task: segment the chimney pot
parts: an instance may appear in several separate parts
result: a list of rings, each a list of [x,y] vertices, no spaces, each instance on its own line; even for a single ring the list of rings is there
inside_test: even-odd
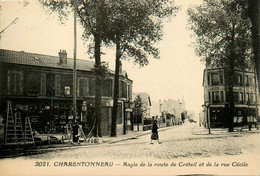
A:
[[[66,50],[60,50],[59,55],[59,64],[67,64],[67,55]]]

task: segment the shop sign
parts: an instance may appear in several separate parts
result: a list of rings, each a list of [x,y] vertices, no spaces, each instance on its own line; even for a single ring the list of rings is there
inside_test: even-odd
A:
[[[130,108],[126,108],[125,111],[128,112],[132,112],[132,109]]]

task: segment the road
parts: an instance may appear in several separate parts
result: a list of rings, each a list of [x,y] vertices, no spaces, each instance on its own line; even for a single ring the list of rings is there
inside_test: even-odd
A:
[[[145,135],[125,141],[109,144],[106,143],[93,146],[82,146],[75,148],[64,150],[57,150],[41,154],[20,157],[12,159],[4,159],[0,162],[6,162],[15,163],[19,161],[29,164],[29,167],[34,165],[34,169],[40,168],[35,166],[37,162],[41,163],[45,162],[49,165],[48,169],[53,168],[58,169],[68,169],[68,167],[75,169],[79,167],[95,171],[95,168],[100,166],[94,166],[90,168],[90,162],[110,162],[114,164],[107,172],[107,174],[114,169],[118,168],[131,169],[130,171],[134,171],[139,168],[143,161],[145,165],[146,170],[149,164],[153,167],[148,171],[154,170],[154,174],[158,172],[158,168],[169,169],[169,171],[186,171],[204,173],[213,172],[211,173],[234,172],[247,174],[250,172],[259,173],[259,164],[260,132],[252,133],[247,132],[237,133],[218,133],[208,134],[194,123],[190,124],[189,123],[184,125],[171,127],[166,130],[159,132],[160,144],[156,141],[150,144],[150,134]],[[83,162],[84,167],[80,165],[75,166],[68,166],[70,162]],[[39,166],[43,168],[47,166]],[[206,166],[209,162],[210,164]]]

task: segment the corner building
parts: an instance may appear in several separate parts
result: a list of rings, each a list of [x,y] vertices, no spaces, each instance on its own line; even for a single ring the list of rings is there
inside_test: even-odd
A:
[[[248,123],[255,123],[259,122],[259,116],[258,112],[259,104],[259,95],[258,91],[256,75],[253,69],[246,69],[245,71],[237,70],[235,72],[235,80],[233,89],[235,102],[234,117],[233,121],[235,126],[241,126],[248,125]],[[222,69],[212,68],[211,66],[207,66],[207,67],[204,71],[203,77],[204,97],[204,102],[210,102],[210,106],[208,112],[211,127],[228,127],[228,117],[227,113],[229,101],[228,100],[228,87],[225,83],[224,78],[224,70]],[[206,126],[207,120],[207,110],[204,105],[204,122]]]
[[[73,59],[67,58],[67,54],[65,50],[61,50],[57,56],[53,56],[31,53],[7,50],[0,49],[0,107],[1,139],[3,136],[3,127],[5,124],[7,116],[7,101],[12,101],[13,112],[20,112],[23,123],[26,116],[30,117],[32,129],[41,133],[61,133],[65,132],[66,125],[71,124],[73,120],[73,107],[72,103],[73,81]],[[77,96],[77,119],[83,126],[87,134],[94,118],[95,96],[95,76],[92,70],[94,63],[90,61],[77,59],[77,88],[76,92]],[[114,72],[109,69],[109,77],[103,82],[102,89],[102,119],[101,123],[102,129],[102,135],[110,135],[112,116],[114,77]],[[123,104],[128,103],[132,100],[132,81],[123,73],[121,67],[120,72],[120,94],[117,118],[117,134],[123,134],[123,126],[124,116],[132,117],[131,111],[125,112]]]

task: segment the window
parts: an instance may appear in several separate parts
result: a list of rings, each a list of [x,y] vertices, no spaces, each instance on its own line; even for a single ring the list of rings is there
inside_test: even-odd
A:
[[[78,94],[77,92],[78,96],[83,97],[88,95],[88,79],[86,78],[80,77],[82,78],[78,78]]]
[[[239,103],[242,104],[243,104],[243,93],[241,92],[239,92]]]
[[[210,103],[211,101],[211,92],[208,92],[208,99]]]
[[[219,91],[213,91],[212,94],[212,101],[213,103],[217,103],[220,102]]]
[[[55,75],[54,87],[55,89],[55,96],[60,96],[61,93],[60,88],[60,75]]]
[[[104,80],[103,83],[103,88],[102,95],[107,97],[111,97],[112,95],[112,80],[110,79],[106,79],[108,80]]]
[[[132,100],[132,85],[130,83],[128,86],[128,94],[129,100]]]
[[[245,103],[248,104],[249,102],[249,93],[246,93],[245,96]]]
[[[221,101],[224,102],[225,102],[224,97],[224,93],[225,92],[221,91]]]
[[[234,92],[234,102],[239,103],[239,93],[238,92]]]
[[[127,98],[127,84],[124,82],[122,82],[122,96],[123,98]]]
[[[222,75],[221,73],[220,78],[220,84],[223,85],[224,85],[223,73]]]
[[[207,80],[207,84],[209,87],[210,83],[210,76],[208,74]]]
[[[218,74],[215,73],[211,75],[212,77],[212,85],[219,85],[219,81]]]
[[[249,84],[251,87],[254,83],[253,82],[253,77],[250,76],[249,79]]]
[[[255,97],[253,93],[250,93],[249,96],[249,102],[250,104],[254,104],[255,102]]]
[[[95,78],[90,78],[89,81],[89,94],[90,96],[94,96],[95,94]]]
[[[29,72],[31,71],[27,72],[27,81],[28,91],[29,95],[38,95],[36,94],[40,93],[40,83],[41,83],[39,78],[42,76],[40,75],[36,72]]]
[[[11,94],[22,94],[22,80],[23,76],[22,72],[12,71],[14,72],[10,72],[8,75],[8,93]]]
[[[46,92],[47,96],[51,96],[52,97],[53,96],[55,91],[54,88],[54,82],[53,84],[54,80],[54,74],[52,73],[50,73],[46,75]]]
[[[249,80],[247,75],[244,77],[245,81],[245,84],[248,88],[249,84]]]
[[[237,77],[237,85],[242,86],[242,75],[239,74]]]

